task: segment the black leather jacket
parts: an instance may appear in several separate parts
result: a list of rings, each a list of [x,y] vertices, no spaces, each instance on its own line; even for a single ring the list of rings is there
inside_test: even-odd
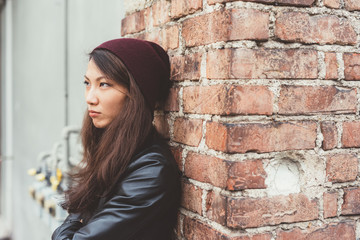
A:
[[[115,195],[107,199],[101,199],[97,210],[86,224],[80,223],[80,214],[70,214],[61,226],[55,230],[52,236],[52,240],[156,240],[170,240],[177,217],[177,212],[180,200],[180,173],[171,153],[165,145],[157,141],[136,155],[119,182]]]

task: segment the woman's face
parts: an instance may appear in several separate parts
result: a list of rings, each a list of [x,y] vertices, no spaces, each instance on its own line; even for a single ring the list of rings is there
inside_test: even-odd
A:
[[[100,70],[92,59],[88,62],[88,67],[85,75],[85,79],[84,83],[86,87],[85,98],[87,103],[89,115],[92,119],[94,126],[98,128],[103,128],[109,125],[112,121],[120,112],[122,108],[126,98],[128,94],[128,90],[123,86],[111,79],[106,78],[106,77]]]

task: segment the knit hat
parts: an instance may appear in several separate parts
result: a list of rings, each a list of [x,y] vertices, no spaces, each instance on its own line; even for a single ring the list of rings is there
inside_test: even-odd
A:
[[[129,38],[121,38],[108,41],[103,43],[94,49],[93,51],[99,49],[106,49],[118,57],[122,61],[134,78],[147,103],[148,103],[151,109],[154,110],[156,102],[163,99],[162,95],[167,94],[167,91],[171,83],[170,80],[170,66],[169,57],[163,48],[155,43],[148,41]]]

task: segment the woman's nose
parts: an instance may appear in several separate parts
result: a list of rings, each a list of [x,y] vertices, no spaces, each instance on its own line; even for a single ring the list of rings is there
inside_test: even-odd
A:
[[[92,105],[96,105],[98,102],[98,98],[96,92],[96,90],[92,88],[88,89],[90,90],[86,90],[85,96],[87,104]]]

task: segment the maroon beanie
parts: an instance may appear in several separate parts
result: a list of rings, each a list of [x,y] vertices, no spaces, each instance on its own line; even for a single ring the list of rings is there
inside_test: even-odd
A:
[[[129,38],[122,38],[108,41],[103,43],[93,50],[102,49],[106,49],[114,54],[122,61],[134,78],[140,89],[145,99],[153,111],[156,102],[164,97],[163,95],[170,85],[170,64],[168,55],[162,47],[152,42]]]

